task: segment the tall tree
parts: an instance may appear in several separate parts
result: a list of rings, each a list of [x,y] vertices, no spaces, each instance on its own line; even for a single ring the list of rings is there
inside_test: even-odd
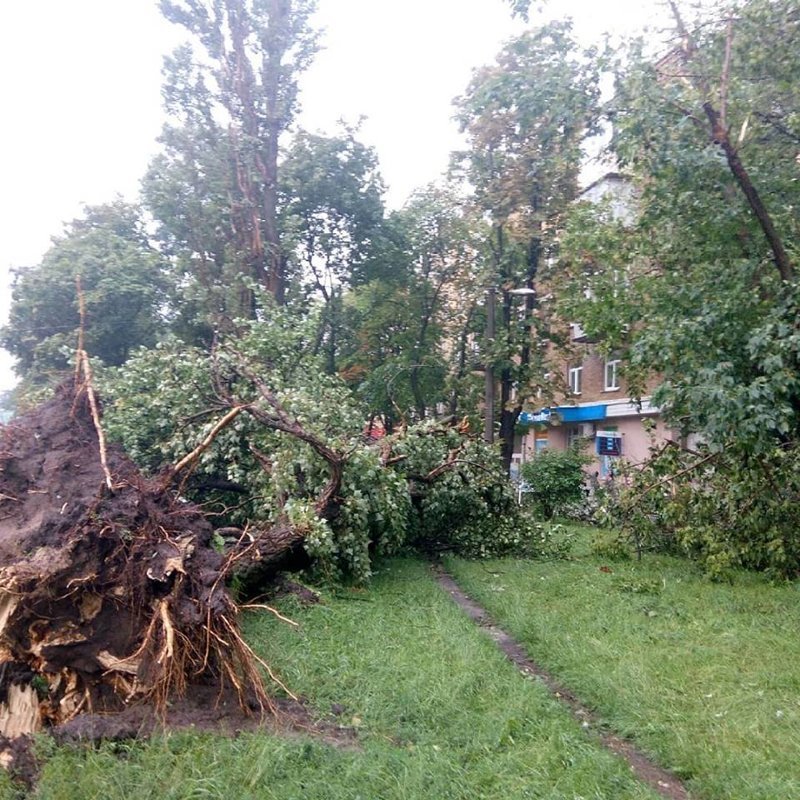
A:
[[[397,418],[421,420],[434,413],[438,405],[449,400],[451,414],[461,409],[465,379],[471,368],[466,354],[469,323],[475,319],[476,279],[481,258],[481,231],[452,187],[431,186],[414,193],[408,203],[390,218],[383,234],[393,242],[389,255],[394,272],[384,272],[382,260],[376,260],[364,274],[376,278],[356,286],[347,301],[352,340],[346,362],[348,378],[359,384],[374,413],[380,413],[390,428]]]
[[[499,377],[500,434],[504,462],[510,465],[515,424],[538,366],[529,342],[535,325],[536,287],[541,261],[553,243],[560,216],[575,197],[584,139],[594,130],[598,114],[598,57],[594,51],[580,52],[571,36],[571,24],[565,20],[534,29],[511,41],[500,53],[495,64],[477,71],[463,96],[457,100],[459,121],[468,138],[469,150],[459,155],[468,181],[474,188],[474,200],[492,224],[489,242],[490,265],[486,275],[487,303],[493,306],[498,295],[500,308],[496,336],[490,330],[484,347],[489,386]],[[522,323],[516,319],[513,305],[514,291],[525,290]],[[487,419],[493,419],[493,408],[487,407]]]
[[[410,287],[419,307],[410,355],[409,377],[417,418],[422,419],[434,404],[422,390],[424,370],[429,370],[435,387],[444,362],[450,361],[443,387],[450,393],[451,413],[456,413],[458,406],[458,384],[463,379],[464,365],[461,360],[471,311],[476,304],[475,279],[481,260],[481,233],[464,202],[451,187],[430,186],[414,195],[403,211],[405,225],[408,232],[408,253],[412,277]]]
[[[705,17],[696,27],[678,18],[675,49],[655,64],[635,44],[611,108],[615,129],[613,151],[638,188],[637,217],[627,224],[611,221],[604,210],[577,209],[564,243],[571,260],[567,270],[576,283],[561,296],[571,299],[569,310],[612,347],[630,347],[633,366],[660,372],[666,380],[660,394],[680,426],[721,443],[753,426],[769,441],[777,428],[798,429],[798,398],[790,399],[796,361],[755,358],[755,353],[778,346],[771,336],[763,339],[763,325],[789,312],[796,303],[796,242],[800,233],[796,160],[800,135],[800,92],[791,77],[799,67],[800,17],[794,3],[752,0],[717,17]],[[787,320],[786,337],[793,336],[794,320]],[[754,394],[745,404],[741,392]]]
[[[246,310],[248,304],[239,263],[235,256],[230,204],[230,181],[227,134],[211,119],[200,115],[181,124],[166,126],[161,136],[162,150],[151,162],[142,182],[143,203],[155,221],[155,236],[163,253],[169,258],[176,283],[182,288],[174,310],[173,330],[188,341],[209,345],[215,327],[220,325],[219,314],[231,317],[240,315],[243,302]]]
[[[121,365],[134,348],[154,345],[166,325],[162,316],[169,287],[165,261],[149,242],[138,207],[119,201],[110,204],[86,208],[83,217],[72,222],[62,236],[56,238],[38,266],[16,270],[8,324],[0,332],[0,343],[17,358],[16,372],[30,381],[45,379],[50,373],[65,369],[75,348],[80,324],[76,280],[80,278],[86,309],[85,347],[89,353],[109,365]]]
[[[348,286],[363,280],[382,233],[384,210],[382,197],[384,189],[375,152],[357,140],[355,130],[345,128],[341,135],[330,137],[300,131],[294,138],[283,160],[281,187],[281,226],[285,234],[284,247],[293,264],[295,284],[321,299],[323,304],[318,341],[329,373],[336,373],[342,323],[342,297]]]
[[[642,387],[642,376],[656,372],[663,379],[654,396],[670,423],[684,434],[698,434],[698,450],[657,461],[644,482],[671,483],[672,493],[647,492],[637,521],[671,520],[675,541],[704,557],[713,570],[735,563],[792,572],[800,562],[795,521],[799,512],[796,475],[800,458],[800,303],[797,277],[798,205],[797,156],[800,139],[800,91],[794,77],[800,69],[800,13],[792,0],[746,0],[694,21],[684,19],[676,5],[674,49],[657,62],[642,56],[640,45],[634,44],[611,109],[615,127],[613,151],[638,188],[637,215],[622,225],[603,210],[578,209],[564,239],[565,273],[573,280],[562,296],[572,298],[569,313],[609,347],[629,356],[629,376]],[[680,499],[668,508],[653,508],[653,502],[669,502],[667,496]]]
[[[278,227],[278,162],[280,137],[290,124],[297,107],[297,81],[316,51],[316,36],[309,26],[309,18],[315,7],[314,0],[161,0],[161,9],[167,19],[183,27],[192,36],[192,42],[178,49],[168,63],[165,90],[168,108],[179,113],[180,125],[201,120],[206,130],[221,126],[225,131],[228,172],[227,176],[228,214],[232,234],[229,251],[239,277],[240,296],[238,313],[253,315],[255,295],[247,288],[249,279],[266,288],[280,303],[285,299],[287,258]]]

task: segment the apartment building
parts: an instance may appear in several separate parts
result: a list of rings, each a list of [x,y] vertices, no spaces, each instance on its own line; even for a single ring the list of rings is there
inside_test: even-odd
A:
[[[623,363],[619,358],[603,356],[597,345],[589,340],[578,322],[570,324],[571,351],[569,355],[554,355],[555,368],[562,372],[557,383],[569,388],[551,406],[522,413],[519,420],[520,433],[513,458],[512,475],[523,464],[545,448],[565,449],[577,445],[593,458],[586,470],[591,474],[597,473],[600,479],[608,479],[613,475],[620,458],[636,465],[646,460],[652,447],[676,436],[665,424],[658,408],[653,405],[648,394],[637,402],[631,395],[624,377]],[[633,188],[625,178],[617,173],[609,173],[587,187],[581,195],[582,200],[608,203],[614,215],[623,220],[632,218],[635,202]],[[657,379],[654,375],[649,388],[656,386]]]
[[[592,343],[578,343],[576,350],[583,358],[563,361],[561,365],[569,390],[556,404],[533,412],[523,412],[520,418],[520,427],[528,431],[520,434],[518,451],[513,458],[519,463],[529,460],[544,448],[566,449],[578,445],[593,458],[586,470],[605,480],[615,473],[615,465],[620,458],[634,464],[641,463],[648,458],[651,447],[673,437],[673,433],[663,422],[658,408],[653,405],[649,396],[642,397],[639,403],[631,397],[621,369],[621,360],[600,355]]]

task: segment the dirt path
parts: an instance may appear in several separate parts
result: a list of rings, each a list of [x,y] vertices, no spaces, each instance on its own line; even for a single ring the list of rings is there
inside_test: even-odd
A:
[[[658,765],[635,747],[630,741],[603,730],[600,720],[571,692],[559,683],[555,678],[529,658],[524,649],[515,639],[493,622],[488,612],[464,593],[451,576],[438,567],[434,567],[434,574],[441,587],[449,594],[462,610],[492,638],[502,652],[524,673],[538,677],[556,698],[567,706],[585,729],[595,731],[605,747],[626,761],[637,778],[650,786],[660,795],[668,800],[691,800],[686,788],[677,776]]]

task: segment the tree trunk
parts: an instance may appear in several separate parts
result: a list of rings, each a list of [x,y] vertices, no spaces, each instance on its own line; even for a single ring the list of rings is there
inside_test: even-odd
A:
[[[251,538],[234,544],[230,552],[232,557],[229,561],[232,575],[236,575],[240,598],[250,598],[262,593],[266,587],[270,586],[279,572],[300,570],[310,565],[310,560],[303,547],[305,533],[299,531],[285,519],[265,530],[253,533]]]
[[[773,254],[774,262],[783,281],[791,283],[794,279],[794,269],[780,237],[774,226],[772,219],[729,137],[727,129],[723,126],[721,115],[707,101],[703,106],[711,126],[711,137],[723,150],[730,170],[736,180],[760,226]]]
[[[280,32],[288,25],[290,13],[290,3],[285,0],[269,0],[269,11],[270,27],[277,32],[270,36],[262,74],[267,107],[266,134],[263,155],[263,179],[264,239],[266,251],[267,269],[266,286],[280,305],[285,302],[285,287],[284,262],[277,222],[278,188],[278,158],[280,133],[284,126],[280,106],[280,88],[283,72],[281,61],[286,49],[286,44]]]

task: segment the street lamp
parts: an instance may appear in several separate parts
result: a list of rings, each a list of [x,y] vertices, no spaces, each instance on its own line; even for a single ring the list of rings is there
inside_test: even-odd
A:
[[[487,292],[486,351],[484,355],[485,383],[485,418],[484,439],[488,444],[492,444],[494,440],[494,421],[495,387],[494,371],[491,358],[495,334],[495,296],[496,290],[494,286],[489,286]]]

